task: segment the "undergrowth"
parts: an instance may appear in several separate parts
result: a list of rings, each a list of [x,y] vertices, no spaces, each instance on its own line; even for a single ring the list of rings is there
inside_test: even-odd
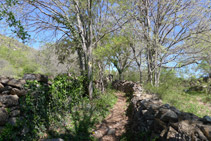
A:
[[[152,93],[158,94],[158,95],[163,101],[163,103],[168,103],[173,106],[174,106],[180,110],[186,112],[192,113],[200,117],[202,117],[206,115],[211,116],[211,112],[207,106],[206,104],[210,104],[211,95],[202,91],[187,91],[187,89],[189,89],[188,81],[185,81],[181,79],[176,77],[174,73],[169,74],[166,72],[162,74],[161,78],[161,82],[159,86],[160,87],[154,87],[149,84],[145,84],[144,87],[147,92]]]
[[[52,80],[52,85],[43,84],[36,81],[28,81],[26,86],[25,86],[28,90],[28,94],[20,100],[21,109],[21,113],[24,113],[18,121],[16,126],[8,126],[1,132],[4,133],[0,135],[0,141],[9,140],[28,140],[35,141],[40,139],[51,138],[62,138],[65,140],[94,140],[92,136],[92,132],[94,128],[94,125],[104,119],[113,105],[114,105],[117,99],[115,95],[113,90],[108,89],[104,94],[101,94],[96,88],[94,92],[93,100],[90,101],[84,90],[82,77],[77,78],[65,76],[60,76]]]

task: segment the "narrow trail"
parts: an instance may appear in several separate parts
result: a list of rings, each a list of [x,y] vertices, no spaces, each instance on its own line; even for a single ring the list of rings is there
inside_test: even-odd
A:
[[[101,123],[96,126],[97,127],[94,133],[94,137],[98,139],[100,141],[118,141],[120,136],[125,132],[125,125],[126,125],[128,121],[128,117],[126,116],[126,112],[127,106],[126,99],[124,95],[124,93],[119,92],[117,93],[116,94],[118,99],[116,104],[115,104],[113,108],[110,112],[110,113]]]

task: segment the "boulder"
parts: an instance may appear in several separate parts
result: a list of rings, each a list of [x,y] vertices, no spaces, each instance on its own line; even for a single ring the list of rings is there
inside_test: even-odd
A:
[[[19,104],[18,99],[19,101],[19,97],[16,95],[0,95],[0,102],[2,103],[7,107],[15,106]]]
[[[11,94],[14,95],[22,96],[26,95],[26,91],[22,89],[22,90],[15,88],[14,87],[11,91]]]
[[[0,83],[5,84],[9,81],[9,78],[3,77],[0,78]]]
[[[166,113],[161,116],[161,120],[165,121],[166,122],[172,121],[173,122],[177,122],[178,121],[178,117],[176,113],[171,110],[168,110]]]
[[[211,117],[207,116],[205,116],[203,117],[203,121],[206,125],[207,123],[211,124]]]
[[[7,82],[7,85],[19,88],[22,88],[23,86],[26,82],[25,80],[21,80],[11,79]]]
[[[5,94],[9,94],[12,89],[12,87],[10,86],[5,86],[7,87],[2,87],[4,88],[0,89],[0,93]]]
[[[0,108],[0,126],[5,125],[7,123],[8,119],[9,116],[7,112],[4,108]]]

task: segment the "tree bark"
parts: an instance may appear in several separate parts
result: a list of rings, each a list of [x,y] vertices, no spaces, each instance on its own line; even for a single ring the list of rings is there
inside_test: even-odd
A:
[[[123,80],[123,76],[121,71],[119,71],[119,80]]]

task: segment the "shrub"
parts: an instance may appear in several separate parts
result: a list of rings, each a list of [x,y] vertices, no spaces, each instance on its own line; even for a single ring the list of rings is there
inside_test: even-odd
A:
[[[98,90],[95,89],[94,98],[91,102],[84,93],[83,82],[83,77],[77,77],[77,78],[65,76],[59,76],[52,80],[52,85],[43,84],[36,81],[28,81],[25,87],[28,91],[27,95],[20,99],[22,118],[18,121],[17,128],[8,126],[0,137],[0,139],[5,140],[38,140],[41,138],[61,137],[65,139],[80,140],[88,140],[92,139],[91,133],[94,127],[95,123],[103,119],[108,113],[113,104],[116,102],[116,98],[112,91],[108,90],[105,94],[101,94]]]

